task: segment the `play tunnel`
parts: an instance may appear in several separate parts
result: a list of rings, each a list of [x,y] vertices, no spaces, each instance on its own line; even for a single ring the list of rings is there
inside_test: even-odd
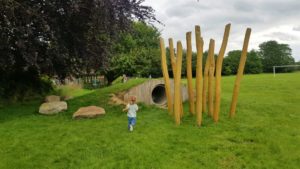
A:
[[[137,102],[142,102],[148,105],[152,105],[165,106],[167,103],[167,98],[165,92],[165,85],[163,80],[157,79],[152,79],[132,88],[125,92],[124,96],[124,100],[127,101],[130,96],[136,96],[137,98]],[[182,86],[182,93],[183,101],[188,100],[187,89],[183,84]],[[173,80],[170,81],[171,90],[172,96],[173,94],[173,90],[174,84]]]

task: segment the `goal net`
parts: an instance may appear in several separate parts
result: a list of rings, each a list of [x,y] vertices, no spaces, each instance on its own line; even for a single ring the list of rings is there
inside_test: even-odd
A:
[[[278,66],[273,66],[273,74],[275,78],[276,72],[291,72],[295,71],[300,70],[300,65],[282,65]]]

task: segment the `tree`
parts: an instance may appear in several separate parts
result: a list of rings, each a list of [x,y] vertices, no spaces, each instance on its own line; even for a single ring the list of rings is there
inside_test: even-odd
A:
[[[4,92],[12,89],[17,85],[23,85],[30,84],[31,79],[37,79],[42,75],[47,75],[51,76],[56,75],[63,78],[69,75],[78,75],[84,73],[89,73],[101,68],[105,70],[108,66],[108,61],[113,52],[113,45],[118,39],[120,33],[129,31],[133,20],[152,21],[156,21],[152,7],[141,5],[144,0],[68,0],[61,1],[57,0],[49,1],[37,0],[1,0],[0,5],[0,68],[1,84],[6,83],[0,87],[1,95],[8,95]],[[33,77],[26,79],[21,84],[13,78],[25,73]]]
[[[222,73],[224,75],[236,74],[238,69],[240,59],[242,51],[240,50],[232,50],[234,51],[229,51],[223,62]],[[251,50],[251,51],[247,53],[247,58],[244,73],[247,74],[254,74],[261,73],[262,71],[262,63],[260,58],[255,50]]]
[[[147,77],[150,75],[153,77],[161,76],[160,56],[159,47],[159,38],[160,34],[156,28],[152,26],[142,22],[134,22],[131,32],[122,34],[122,35],[118,43],[115,44],[114,51],[115,51],[114,55],[111,59],[109,68],[104,72],[109,82],[111,82],[120,75],[125,74],[131,76],[136,76]]]
[[[261,58],[259,56],[258,52],[254,50],[250,50],[252,51],[248,52],[247,57],[245,68],[245,73],[248,74],[258,74],[263,72],[263,67]]]
[[[273,70],[273,66],[283,65],[287,65],[294,64],[295,62],[294,58],[292,56],[292,51],[288,44],[281,44],[276,41],[272,40],[270,41],[264,42],[259,45],[259,54],[262,59],[263,68],[264,72],[272,72]],[[281,69],[281,71],[285,71],[285,69]]]

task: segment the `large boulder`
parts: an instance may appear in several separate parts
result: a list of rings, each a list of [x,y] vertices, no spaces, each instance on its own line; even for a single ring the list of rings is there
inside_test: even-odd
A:
[[[46,102],[59,102],[60,100],[60,96],[52,95],[48,96],[46,96],[45,101]]]
[[[39,113],[43,114],[48,115],[56,114],[62,111],[67,110],[67,103],[63,101],[56,101],[54,102],[50,102],[44,103],[40,106],[39,111]]]
[[[82,107],[77,110],[73,115],[74,120],[75,119],[82,118],[94,118],[98,116],[106,114],[105,113],[105,109],[101,108],[103,107],[91,106],[87,106],[89,107]]]

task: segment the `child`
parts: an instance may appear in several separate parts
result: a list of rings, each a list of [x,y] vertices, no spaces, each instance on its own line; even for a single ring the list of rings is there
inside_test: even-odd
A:
[[[135,96],[131,96],[130,98],[130,102],[127,104],[126,108],[123,109],[123,111],[127,111],[128,121],[128,129],[129,131],[133,131],[133,126],[135,125],[136,121],[136,112],[138,111],[138,107],[136,103],[134,102],[136,102],[136,98]]]

